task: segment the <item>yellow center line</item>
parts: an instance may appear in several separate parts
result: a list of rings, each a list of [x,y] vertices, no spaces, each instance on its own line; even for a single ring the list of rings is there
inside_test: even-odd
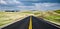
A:
[[[30,16],[29,28],[30,29],[32,29],[32,16]]]

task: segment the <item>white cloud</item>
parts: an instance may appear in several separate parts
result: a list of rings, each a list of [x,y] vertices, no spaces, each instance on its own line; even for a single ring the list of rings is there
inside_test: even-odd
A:
[[[13,5],[18,4],[23,4],[23,3],[17,0],[0,0],[1,1],[0,4],[10,4],[8,5],[12,4],[10,5],[15,4]]]
[[[14,3],[19,3],[17,4],[22,3],[16,0],[13,0]]]
[[[26,10],[24,9],[34,10],[36,8],[33,6],[17,6],[18,8],[22,9]]]
[[[44,5],[46,7],[54,6],[58,3],[44,3],[41,5]]]
[[[0,4],[7,4],[6,1],[2,0],[0,0]]]
[[[38,0],[20,0],[23,1],[40,1]]]
[[[52,9],[53,6],[53,9],[56,5],[60,5],[57,3],[33,3],[35,4],[35,8],[39,10],[47,9],[45,10],[49,9]]]
[[[12,4],[19,4],[22,3],[16,0],[7,0],[7,3]]]
[[[16,6],[19,7],[34,7],[32,6]]]
[[[36,7],[38,4],[38,6],[42,6],[47,7],[54,6],[58,3],[35,3]]]

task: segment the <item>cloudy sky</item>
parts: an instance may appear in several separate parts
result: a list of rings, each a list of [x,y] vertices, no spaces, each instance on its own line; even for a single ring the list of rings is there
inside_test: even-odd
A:
[[[53,10],[60,9],[60,0],[0,0],[0,10]]]

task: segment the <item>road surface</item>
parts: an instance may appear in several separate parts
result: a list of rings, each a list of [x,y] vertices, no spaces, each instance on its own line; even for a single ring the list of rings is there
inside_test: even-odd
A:
[[[40,17],[40,19],[33,16],[29,16],[29,17],[23,19],[19,21],[7,26],[1,29],[60,29],[60,28],[57,27],[49,23],[48,23],[42,19]]]

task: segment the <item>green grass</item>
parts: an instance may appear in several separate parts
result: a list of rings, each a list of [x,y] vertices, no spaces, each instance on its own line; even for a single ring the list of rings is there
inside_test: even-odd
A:
[[[31,12],[0,12],[0,26],[2,26],[12,22],[20,18],[22,18],[28,15],[29,14],[31,14]]]
[[[33,13],[37,15],[37,17],[41,18],[45,18],[43,19],[47,20],[57,23],[55,24],[60,23],[60,15],[58,15],[48,12],[42,12],[44,13],[40,12],[42,13],[36,12],[38,13]]]
[[[60,14],[60,10],[57,10],[53,11]]]
[[[60,16],[51,15],[49,16],[44,17],[48,20],[49,20],[60,23]]]
[[[29,11],[25,12],[27,11],[21,13],[25,13],[32,14],[32,12],[31,11],[27,12]]]

